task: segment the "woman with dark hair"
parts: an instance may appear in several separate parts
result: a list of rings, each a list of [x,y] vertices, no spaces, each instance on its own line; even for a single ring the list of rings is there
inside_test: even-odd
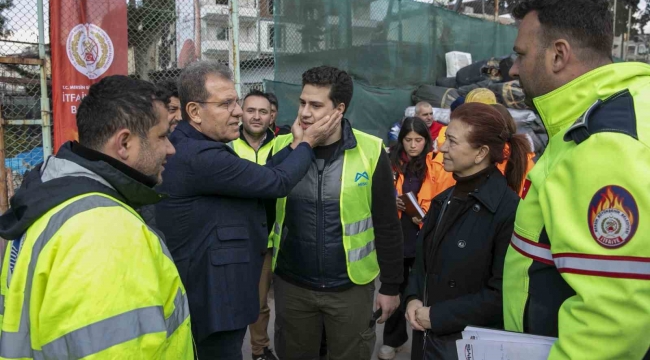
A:
[[[513,231],[515,215],[519,199],[518,195],[526,169],[528,145],[525,135],[516,134],[516,126],[511,117],[506,117],[492,106],[479,103],[469,103],[461,106],[451,114],[451,120],[446,132],[447,138],[441,149],[445,171],[452,172],[457,184],[434,198],[424,224],[417,239],[417,255],[405,294],[407,307],[406,316],[414,331],[412,359],[457,359],[455,340],[461,339],[461,333],[467,325],[502,328],[502,275],[505,256]],[[509,154],[504,176],[495,165],[505,160],[505,154]],[[504,151],[507,145],[510,151]]]
[[[433,196],[433,184],[427,175],[429,164],[432,159],[431,147],[432,141],[429,130],[424,121],[416,117],[407,117],[403,122],[395,143],[391,148],[389,153],[393,170],[397,203],[404,240],[404,281],[399,290],[402,294],[407,284],[409,272],[413,265],[416,252],[415,243],[422,219],[407,216],[404,212],[406,206],[399,196],[411,192],[417,197],[419,205],[426,214]],[[408,339],[407,327],[403,305],[387,320],[384,329],[384,345],[379,349],[378,358],[384,360],[391,360],[396,356],[396,352]]]

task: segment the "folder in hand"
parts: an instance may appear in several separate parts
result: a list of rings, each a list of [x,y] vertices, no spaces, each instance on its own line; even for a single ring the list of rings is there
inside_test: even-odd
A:
[[[411,192],[407,192],[409,193],[404,194],[399,197],[405,205],[405,212],[407,216],[411,218],[415,217],[422,220],[426,214],[425,213],[420,206],[415,195]]]

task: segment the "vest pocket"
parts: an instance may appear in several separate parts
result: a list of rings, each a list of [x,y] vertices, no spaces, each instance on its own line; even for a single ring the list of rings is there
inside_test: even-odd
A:
[[[218,241],[213,248],[233,248],[248,247],[249,237],[248,228],[241,226],[229,226],[227,227],[218,227],[216,230],[216,236]]]
[[[249,236],[248,229],[242,226],[217,227],[215,233],[216,240],[210,250],[210,258],[212,265],[226,265],[231,264],[246,263],[250,262]]]

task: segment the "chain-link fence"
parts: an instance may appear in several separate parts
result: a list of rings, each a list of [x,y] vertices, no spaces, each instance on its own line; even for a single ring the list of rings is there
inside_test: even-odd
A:
[[[196,60],[213,60],[228,64],[237,72],[238,86],[242,96],[251,89],[264,89],[264,80],[275,80],[277,71],[277,50],[286,54],[285,50],[301,43],[300,52],[307,53],[317,50],[323,34],[312,33],[325,23],[333,21],[325,8],[336,2],[321,0],[302,0],[293,4],[287,0],[118,0],[127,2],[127,18],[128,53],[115,55],[128,57],[128,75],[155,82],[176,78],[183,67]],[[41,112],[41,89],[40,66],[46,66],[47,86],[51,90],[49,60],[43,64],[39,61],[38,34],[38,0],[0,0],[0,101],[4,123],[5,157],[10,176],[17,185],[25,172],[43,159],[43,134],[40,126]],[[354,45],[362,45],[365,36],[378,36],[372,32],[381,30],[371,11],[404,3],[406,8],[413,0],[354,0],[353,17]],[[494,0],[464,1],[459,4],[445,0],[420,0],[461,13],[485,17],[494,16]],[[45,57],[50,60],[49,39],[49,0],[42,0]],[[292,13],[291,6],[299,7],[307,22],[299,28],[285,22]],[[332,22],[328,27],[328,40],[332,44],[341,36],[353,36]],[[287,78],[285,72],[279,79],[299,83],[303,67],[296,67],[294,76]],[[92,2],[88,0],[89,15],[112,1]],[[404,28],[408,31],[420,31],[419,41],[426,41],[429,35],[416,27]],[[501,1],[500,14],[507,12],[508,1]],[[300,39],[291,38],[299,32]]]
[[[363,81],[371,97],[379,93],[373,86],[390,87],[434,83],[444,69],[444,52],[456,50],[472,52],[475,60],[506,55],[512,43],[514,28],[501,26],[512,22],[509,12],[519,0],[171,0],[85,0],[91,10],[119,2],[127,5],[128,52],[114,55],[128,58],[128,75],[156,82],[175,78],[186,65],[197,60],[215,60],[229,65],[236,70],[240,94],[244,96],[251,88],[264,89],[266,80],[299,84],[301,73],[309,67],[326,63],[348,70],[358,80]],[[42,65],[39,59],[38,34],[38,0],[0,0],[0,114],[4,121],[4,143],[10,175],[18,181],[24,172],[43,159],[43,136],[40,125],[41,113],[41,87],[40,68],[45,65],[49,90],[51,74],[48,59]],[[45,57],[49,59],[49,0],[42,0]],[[619,1],[619,15],[625,17],[627,11]],[[294,96],[284,96],[285,101],[297,101]],[[456,14],[466,15],[460,21]],[[624,29],[625,21],[616,28]]]
[[[212,60],[233,66],[233,58],[238,51],[240,91],[243,95],[253,88],[262,89],[264,79],[273,79],[274,62],[273,57],[274,42],[273,13],[273,0],[239,0],[234,2],[225,0],[129,0],[128,5],[129,55],[129,74],[155,82],[177,77],[181,69],[195,60]],[[233,23],[238,24],[238,41],[233,41]]]
[[[49,62],[40,62],[38,43],[39,16],[36,0],[0,0],[0,115],[4,135],[1,150],[4,150],[7,186],[9,194],[20,185],[24,173],[43,160],[43,136],[41,124],[41,66],[49,67]],[[49,23],[47,8],[45,5],[43,15],[43,23]],[[46,36],[45,41],[50,42]]]
[[[497,21],[504,24],[509,24],[514,23],[514,21],[509,14],[513,6],[518,0],[476,0],[453,1],[449,2],[442,0],[426,0],[423,2],[432,2],[438,5],[459,13],[488,20]],[[498,1],[498,8],[495,4]]]

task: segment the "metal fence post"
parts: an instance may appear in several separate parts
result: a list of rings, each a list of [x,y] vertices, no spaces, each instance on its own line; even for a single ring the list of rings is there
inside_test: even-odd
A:
[[[240,67],[239,28],[239,0],[230,0],[229,19],[230,32],[231,38],[229,64],[234,76],[235,87],[238,94],[242,96],[241,92]]]
[[[8,201],[9,200],[8,195],[7,169],[5,165],[5,158],[4,127],[4,120],[2,116],[2,107],[0,104],[0,214],[4,214],[9,208]]]
[[[632,6],[630,5],[628,10],[628,14],[627,33],[627,40],[623,59],[628,62],[628,51],[627,46],[628,46],[631,39],[631,26],[632,10]]]
[[[47,76],[45,66],[47,61],[45,51],[45,32],[43,0],[37,0],[38,22],[38,30],[39,34],[38,39],[38,43],[39,59],[41,59],[40,69],[41,99],[41,114],[42,126],[43,150],[44,160],[52,154],[52,147],[50,109],[50,105],[47,86]]]

